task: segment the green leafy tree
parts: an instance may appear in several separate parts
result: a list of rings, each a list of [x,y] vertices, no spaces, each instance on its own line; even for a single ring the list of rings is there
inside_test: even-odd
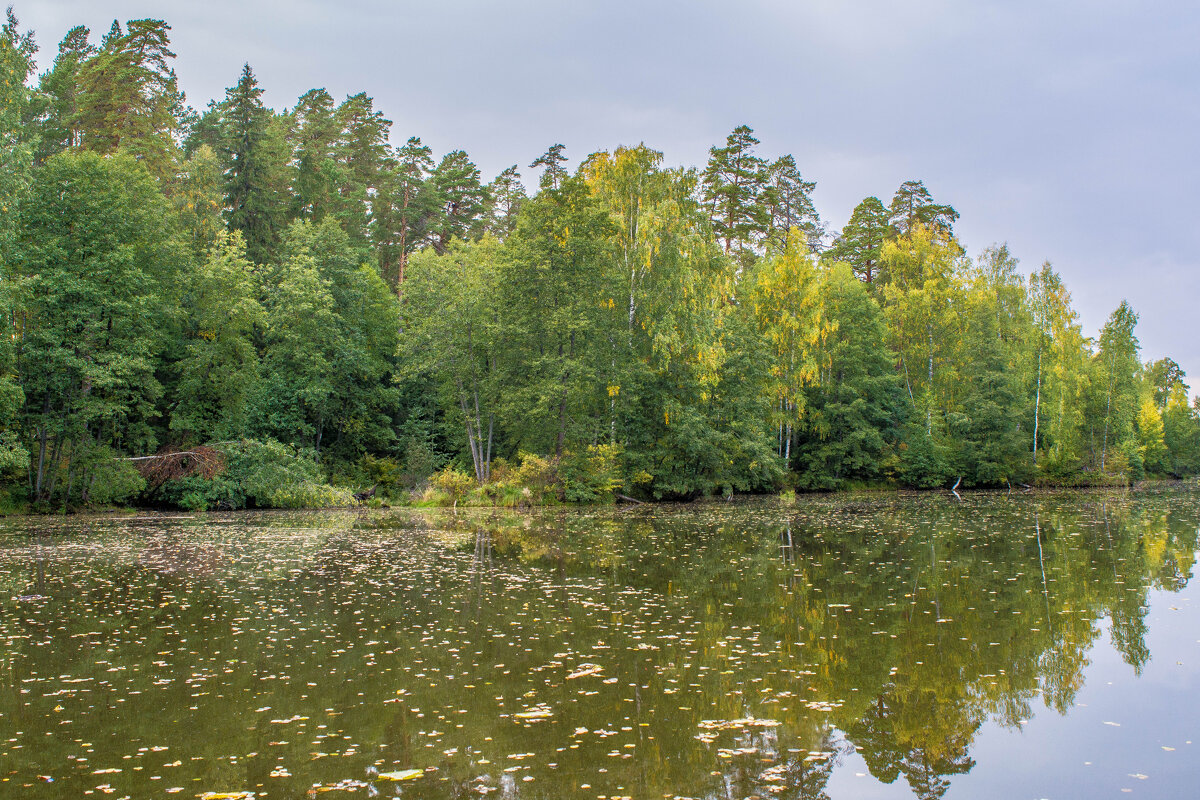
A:
[[[1165,411],[1172,394],[1181,386],[1186,395],[1188,387],[1184,382],[1185,374],[1181,367],[1172,358],[1162,358],[1147,365],[1145,378],[1149,382],[1152,400],[1160,412]]]
[[[508,346],[502,368],[507,390],[502,414],[512,445],[534,453],[553,452],[557,457],[575,443],[595,441],[598,424],[603,424],[604,390],[598,382],[606,338],[604,331],[616,316],[613,287],[608,284],[605,266],[611,262],[612,223],[606,210],[596,203],[583,179],[568,177],[556,188],[547,184],[537,196],[524,205],[516,230],[506,246],[510,254],[502,263],[500,277],[504,332]]]
[[[789,463],[794,433],[804,417],[806,388],[816,382],[818,372],[817,349],[823,337],[827,334],[822,317],[817,266],[809,254],[806,237],[795,228],[785,250],[759,261],[753,270],[750,294],[759,329],[770,349],[770,401],[774,409],[772,416],[778,443],[777,454]]]
[[[182,232],[189,243],[194,257],[201,261],[226,229],[222,215],[224,199],[224,177],[220,157],[207,145],[201,145],[183,162],[171,199],[177,211]]]
[[[28,127],[23,122],[29,115],[34,101],[26,84],[33,72],[36,47],[31,34],[19,32],[19,24],[9,7],[4,25],[0,29],[0,316],[0,433],[0,472],[9,475],[28,467],[28,452],[18,437],[18,414],[25,400],[23,388],[16,367],[15,341],[18,336],[19,303],[23,286],[16,264],[20,257],[18,240],[21,233],[22,212],[30,181],[33,156]]]
[[[263,435],[313,451],[317,456],[356,461],[366,452],[387,452],[392,444],[391,413],[397,393],[391,383],[397,344],[396,301],[374,269],[361,263],[355,247],[334,219],[315,224],[300,220],[289,227],[281,244],[282,261],[269,274],[266,289],[266,329],[259,390],[255,397],[251,426]]]
[[[1169,471],[1171,466],[1169,452],[1165,442],[1163,415],[1152,397],[1145,397],[1139,404],[1135,421],[1137,433],[1137,445],[1144,469],[1149,473],[1162,475]]]
[[[1092,360],[1093,377],[1089,419],[1091,446],[1101,473],[1107,469],[1110,451],[1123,449],[1130,441],[1138,404],[1136,374],[1139,368],[1138,353],[1141,348],[1134,331],[1139,317],[1126,302],[1122,303],[1110,316],[1101,332],[1098,349]]]
[[[218,236],[207,258],[188,279],[188,337],[185,354],[176,365],[178,376],[172,388],[175,399],[169,427],[188,442],[243,438],[247,432],[248,405],[257,387],[259,360],[254,338],[266,319],[258,299],[259,285],[251,263],[245,257],[245,246],[239,233],[222,233]]]
[[[1022,433],[1022,423],[1026,415],[1026,398],[1021,370],[1024,288],[1016,271],[1016,262],[1003,247],[990,249],[981,256],[975,280],[966,293],[965,329],[961,340],[962,366],[957,370],[962,387],[956,404],[947,415],[946,429],[954,473],[963,477],[964,485],[997,486],[1025,480],[1032,466],[1032,451]]]
[[[446,418],[455,419],[464,436],[477,483],[489,481],[495,443],[499,387],[496,371],[500,355],[498,270],[501,243],[489,235],[479,242],[453,241],[443,255],[427,249],[413,257],[405,289],[403,349],[408,372],[431,374],[441,396]]]
[[[837,489],[850,480],[869,480],[881,477],[887,451],[897,443],[905,405],[902,388],[896,373],[894,357],[886,347],[883,312],[847,263],[833,264],[819,286],[825,334],[817,344],[818,379],[806,389],[807,414],[797,442],[795,460],[798,485],[811,489]]]
[[[1169,398],[1163,416],[1163,439],[1168,452],[1171,473],[1177,477],[1200,474],[1200,408],[1188,405],[1188,394],[1186,386],[1176,383]]]
[[[1044,466],[1059,474],[1075,470],[1082,446],[1083,394],[1088,382],[1086,347],[1077,315],[1071,305],[1071,297],[1061,279],[1048,262],[1029,279],[1029,302],[1032,326],[1033,394],[1033,425],[1031,433],[1035,447],[1046,450],[1050,462]]]
[[[911,233],[885,243],[880,259],[881,295],[888,324],[889,344],[899,356],[901,373],[911,404],[924,417],[926,436],[933,436],[935,418],[953,408],[955,394],[961,386],[954,371],[962,330],[961,310],[965,269],[960,246],[944,232],[918,223]]]
[[[169,288],[175,284],[179,252],[172,238],[171,214],[147,169],[126,155],[103,157],[91,152],[64,152],[50,158],[37,174],[24,208],[24,227],[18,264],[23,286],[26,319],[17,346],[17,366],[25,392],[24,430],[33,452],[30,486],[34,499],[88,502],[94,489],[112,476],[112,456],[120,451],[145,452],[156,444],[151,422],[158,413],[155,404],[162,393],[156,357],[163,345]]]

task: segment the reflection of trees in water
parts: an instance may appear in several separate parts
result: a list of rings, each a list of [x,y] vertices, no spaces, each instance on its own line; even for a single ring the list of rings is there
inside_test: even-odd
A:
[[[953,776],[971,770],[970,744],[987,717],[1011,727],[1032,717],[1034,698],[1064,714],[1081,688],[1099,617],[1111,617],[1113,645],[1137,671],[1145,661],[1145,602],[1150,584],[1179,589],[1189,578],[1195,542],[1195,514],[1181,514],[1193,527],[1168,524],[1171,515],[1138,510],[1144,530],[1132,524],[1127,500],[1082,509],[1072,501],[1026,504],[967,501],[960,509],[927,502],[888,513],[827,510],[816,518],[784,512],[774,541],[747,537],[735,526],[712,526],[686,552],[648,553],[633,545],[619,568],[605,564],[614,582],[659,586],[664,578],[694,608],[705,609],[703,629],[711,642],[727,635],[749,616],[787,649],[823,664],[818,696],[872,700],[848,703],[831,718],[860,749],[875,777],[890,783],[903,774],[919,797],[941,797]],[[569,560],[587,563],[589,532],[577,531],[563,537],[578,542]],[[734,770],[723,771],[734,786],[751,778]],[[672,545],[673,537],[665,532],[649,538]],[[898,675],[887,672],[892,664],[903,667]]]
[[[948,742],[933,755],[925,748],[917,748],[907,753],[901,762],[901,770],[904,774],[915,795],[922,800],[935,800],[944,796],[950,785],[949,776],[968,773],[975,763],[968,755],[970,736],[958,741]]]
[[[919,797],[942,797],[953,777],[971,769],[970,745],[987,719],[1011,726],[1033,715],[1037,699],[1065,714],[1083,683],[1088,653],[1109,616],[1114,644],[1132,665],[1145,664],[1145,607],[1150,587],[1183,587],[1192,573],[1198,513],[1185,503],[1156,507],[1119,502],[1082,509],[1073,501],[1022,503],[966,498],[960,507],[929,500],[880,508],[730,506],[676,513],[485,515],[401,523],[419,516],[357,517],[354,529],[248,546],[219,532],[165,539],[154,534],[124,562],[84,568],[63,559],[30,558],[13,592],[54,597],[53,614],[31,605],[9,622],[39,621],[9,652],[14,673],[33,664],[44,674],[128,679],[128,704],[156,703],[143,724],[163,741],[214,764],[237,742],[239,752],[286,753],[300,787],[346,773],[353,760],[311,759],[315,739],[250,712],[271,705],[266,717],[301,714],[353,736],[364,764],[384,758],[390,769],[439,766],[438,782],[404,784],[405,796],[474,796],[480,776],[497,791],[505,774],[514,797],[555,796],[556,780],[589,780],[600,794],[822,798],[842,751],[856,746],[873,776],[890,784],[903,777]],[[776,719],[779,726],[724,732],[718,742],[695,741],[700,720],[751,717]],[[556,771],[531,761],[535,782],[504,772],[506,753],[555,753]],[[110,742],[112,716],[75,715],[73,736]],[[264,760],[221,767],[237,782],[270,783]],[[554,708],[554,720],[524,727],[510,716],[538,702]],[[590,729],[578,750],[557,751],[577,724]],[[42,718],[25,706],[17,710],[22,730],[34,730]],[[604,667],[597,676],[565,678],[585,661]],[[37,647],[49,638],[71,642],[78,650]],[[605,757],[623,743],[635,744],[628,759]],[[143,651],[160,653],[165,666],[149,669]],[[111,675],[104,670],[126,656],[132,668]],[[476,764],[472,747],[485,747],[493,763]],[[596,727],[633,728],[599,740]],[[596,779],[597,761],[610,771]]]

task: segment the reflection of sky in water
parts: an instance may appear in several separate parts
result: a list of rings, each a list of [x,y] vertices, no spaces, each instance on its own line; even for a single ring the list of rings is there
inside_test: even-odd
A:
[[[259,796],[552,797],[1017,797],[1190,796],[1200,774],[1195,757],[1200,626],[1191,577],[1200,517],[1194,492],[1124,498],[969,496],[962,505],[939,497],[846,499],[546,512],[349,512],[4,521],[0,536],[0,767],[0,787],[31,797],[200,795],[254,790]]]

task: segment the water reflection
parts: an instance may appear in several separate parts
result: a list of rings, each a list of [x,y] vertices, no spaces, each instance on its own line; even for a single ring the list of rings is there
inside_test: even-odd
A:
[[[70,522],[12,522],[0,539],[0,732],[0,778],[32,798],[249,792],[272,798],[360,793],[432,797],[829,797],[832,776],[850,763],[864,764],[879,792],[938,799],[977,765],[971,751],[985,727],[1020,729],[1041,713],[1071,715],[1103,633],[1135,675],[1146,666],[1150,592],[1187,592],[1195,561],[1198,518],[1195,492],[1141,496],[969,497],[957,504],[932,497],[810,501],[790,508],[768,503],[531,514],[419,512],[237,515],[90,521],[78,532]]]

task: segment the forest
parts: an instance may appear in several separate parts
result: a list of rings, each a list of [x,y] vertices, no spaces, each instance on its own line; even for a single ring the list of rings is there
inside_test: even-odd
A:
[[[487,181],[462,149],[437,155],[417,137],[398,131],[365,93],[338,99],[317,87],[286,109],[270,109],[249,64],[222,97],[194,109],[177,86],[168,23],[147,19],[116,23],[99,39],[84,26],[71,29],[49,59],[9,9],[0,39],[0,448],[0,508],[48,511],[129,505],[199,509],[324,506],[355,502],[520,505],[845,489],[1120,485],[1200,473],[1200,410],[1174,360],[1142,361],[1134,309],[1120,301],[1096,336],[1083,331],[1067,288],[1050,263],[1025,270],[1003,244],[970,255],[953,228],[960,215],[917,180],[906,181],[885,201],[867,196],[839,231],[820,218],[796,157],[772,152],[742,125],[712,147],[704,166],[673,166],[646,143],[587,154],[572,171],[562,144]]]

